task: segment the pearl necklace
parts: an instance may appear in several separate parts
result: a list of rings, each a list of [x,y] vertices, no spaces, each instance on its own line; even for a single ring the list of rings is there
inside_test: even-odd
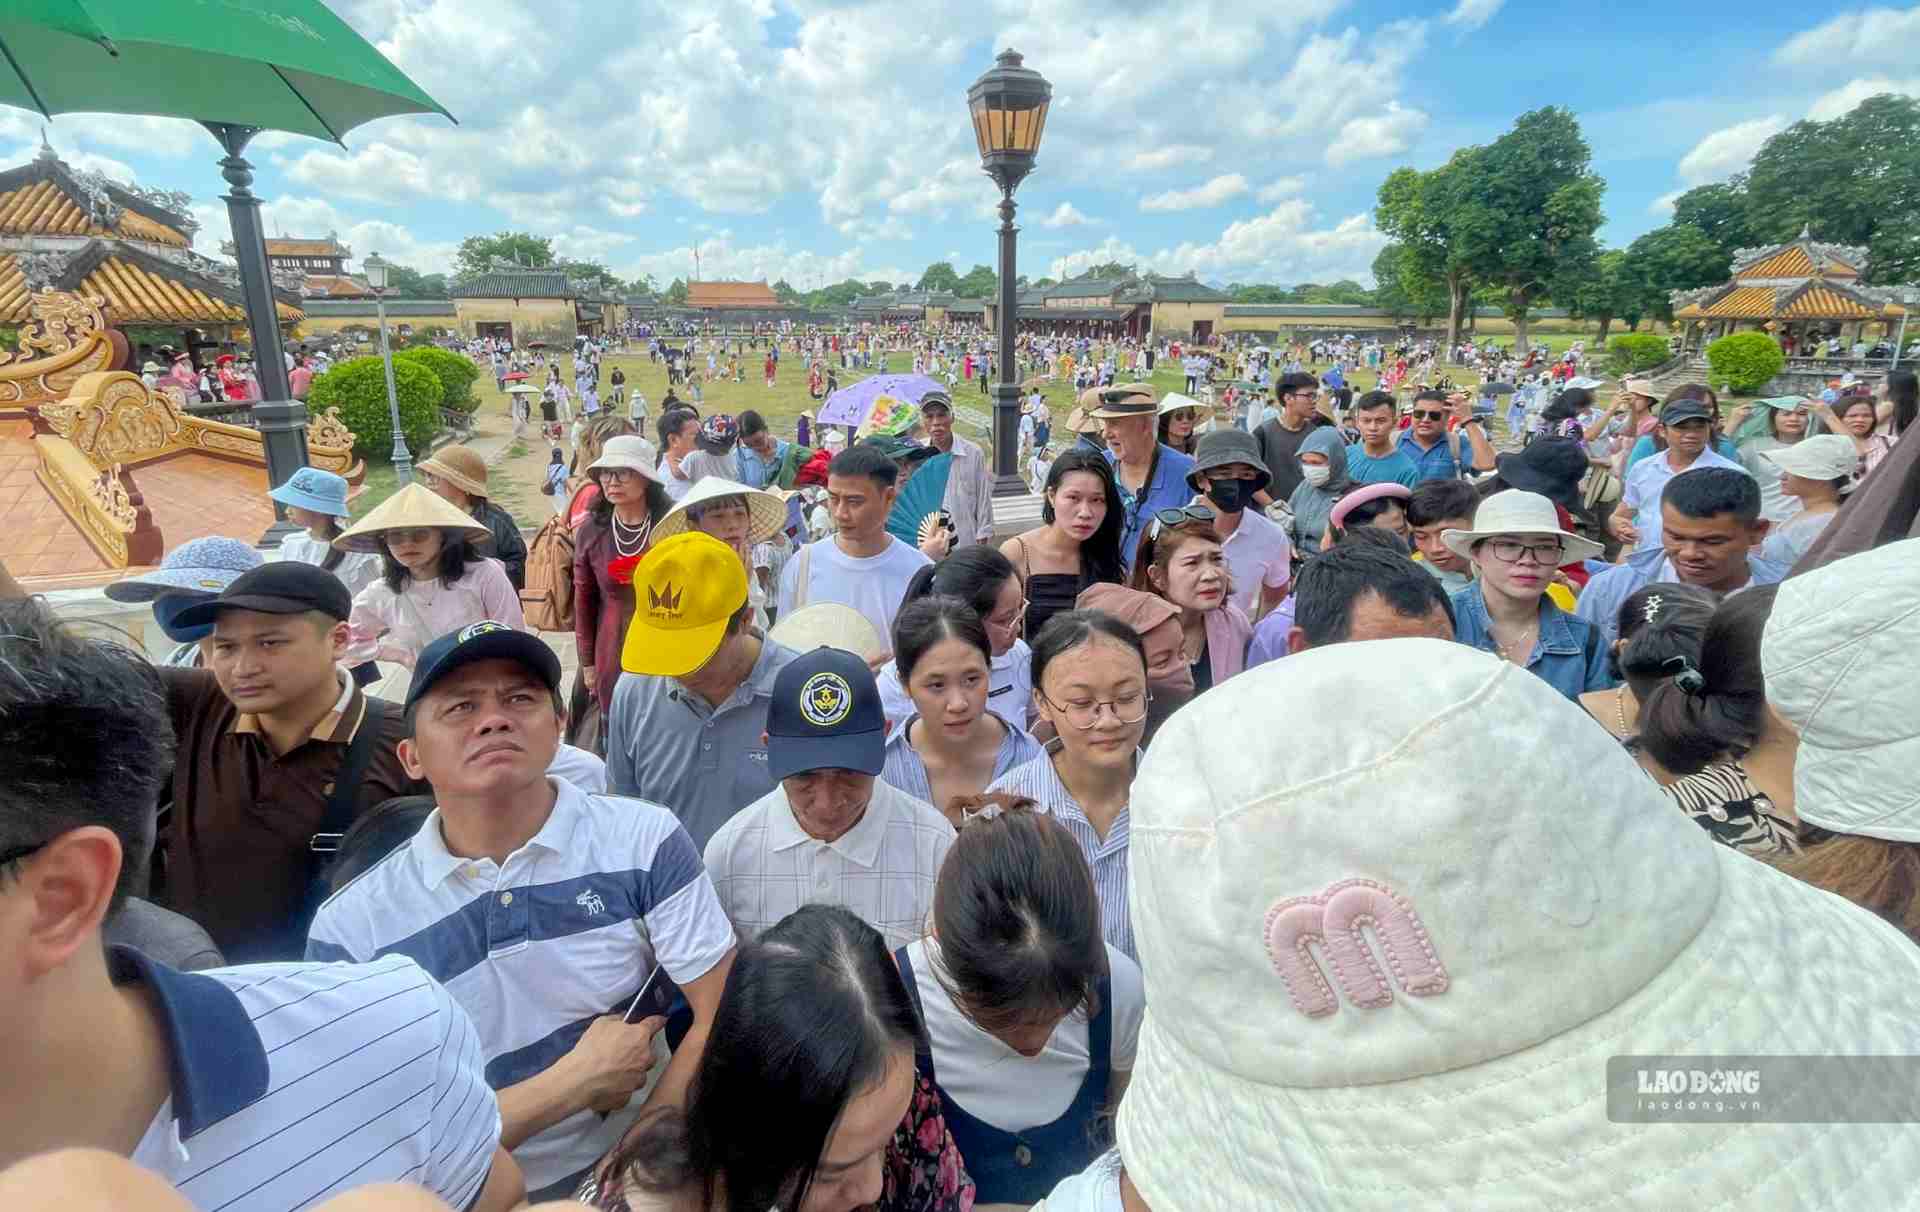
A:
[[[613,543],[617,556],[625,558],[637,555],[644,549],[650,531],[651,519],[647,519],[635,527],[629,527],[616,514],[611,515]]]

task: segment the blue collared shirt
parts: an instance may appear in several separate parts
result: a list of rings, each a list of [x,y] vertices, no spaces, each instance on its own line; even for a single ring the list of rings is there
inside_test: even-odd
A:
[[[1400,433],[1396,448],[1413,462],[1419,482],[1460,478],[1463,465],[1471,467],[1473,454],[1470,442],[1463,429],[1445,434],[1432,448],[1424,448],[1414,437],[1411,428]]]
[[[762,458],[743,441],[736,445],[736,457],[739,481],[751,488],[767,488],[777,474],[791,444],[783,439],[775,439],[776,447],[771,458]]]
[[[1576,605],[1576,616],[1599,627],[1608,646],[1617,639],[1618,613],[1623,602],[1641,587],[1659,581],[1681,582],[1679,576],[1672,568],[1663,549],[1658,547],[1648,551],[1636,552],[1622,564],[1603,566],[1594,573]],[[1750,581],[1737,592],[1752,586],[1774,584],[1784,579],[1788,571],[1786,567],[1749,553],[1748,558]]]
[[[1608,663],[1608,647],[1603,634],[1592,623],[1566,613],[1543,595],[1539,604],[1539,624],[1534,645],[1525,667],[1572,701],[1588,691],[1606,689],[1615,684]],[[1453,596],[1456,641],[1498,655],[1481,582],[1477,581]]]
[[[1196,465],[1192,457],[1163,444],[1159,447],[1149,480],[1140,494],[1131,493],[1123,483],[1119,484],[1124,523],[1121,539],[1121,556],[1124,569],[1130,570],[1140,543],[1140,537],[1157,510],[1184,507],[1194,496],[1187,478]],[[1114,472],[1118,484],[1120,474],[1117,461],[1112,450],[1103,452]]]

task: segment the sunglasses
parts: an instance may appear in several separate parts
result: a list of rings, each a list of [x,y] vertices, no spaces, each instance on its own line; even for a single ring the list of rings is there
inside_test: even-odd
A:
[[[1149,540],[1156,540],[1164,528],[1176,526],[1188,521],[1212,523],[1216,516],[1214,510],[1204,505],[1195,504],[1180,508],[1169,508],[1155,511],[1148,535]]]
[[[1442,410],[1423,410],[1414,410],[1411,415],[1415,420],[1435,420],[1444,419],[1447,414]]]

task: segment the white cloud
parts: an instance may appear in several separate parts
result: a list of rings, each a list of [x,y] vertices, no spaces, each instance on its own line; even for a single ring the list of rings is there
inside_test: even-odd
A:
[[[1153,172],[1192,163],[1204,163],[1212,159],[1213,148],[1192,144],[1171,144],[1149,150],[1133,153],[1124,164],[1128,170],[1138,172]]]
[[[1869,97],[1885,93],[1907,96],[1920,96],[1920,79],[1892,79],[1882,75],[1856,79],[1821,96],[1809,109],[1808,118],[1817,121],[1829,121],[1844,115]]]
[[[1069,202],[1061,201],[1053,212],[1039,220],[1040,225],[1049,228],[1062,228],[1087,225],[1091,220]]]
[[[1445,23],[1469,32],[1482,28],[1501,10],[1505,0],[1458,0],[1454,7],[1443,19]]]
[[[1679,161],[1679,176],[1691,186],[1719,180],[1745,170],[1765,142],[1786,127],[1788,121],[1780,115],[1771,115],[1737,124],[1709,134]]]
[[[1216,206],[1248,192],[1249,186],[1245,176],[1236,173],[1217,176],[1197,186],[1183,190],[1171,190],[1142,198],[1139,204],[1140,210],[1148,212],[1178,211]]]
[[[1910,62],[1912,45],[1920,39],[1920,7],[1902,10],[1877,8],[1844,14],[1792,38],[1775,51],[1773,59],[1780,64],[1831,69],[1838,65],[1856,67],[1875,62]]]
[[[1683,188],[1671,191],[1656,198],[1648,205],[1647,212],[1657,218],[1666,219],[1671,217],[1677,201],[1687,190]]]
[[[1097,246],[1052,259],[1049,276],[1062,279],[1104,262],[1119,261],[1166,274],[1196,273],[1204,280],[1237,281],[1329,281],[1345,278],[1369,281],[1372,261],[1387,241],[1365,213],[1348,217],[1330,228],[1313,228],[1313,207],[1302,198],[1285,201],[1266,214],[1230,223],[1215,240],[1204,243],[1187,242],[1146,255],[1122,238],[1110,237]]]
[[[353,263],[376,251],[387,260],[427,273],[451,271],[457,250],[457,242],[420,239],[409,227],[379,219],[357,220],[338,211],[330,202],[317,198],[285,197],[268,200],[261,209],[266,233],[311,236],[332,232],[353,250]],[[222,257],[218,247],[232,236],[226,204],[218,201],[196,202],[191,211],[201,225],[194,242],[195,250],[210,257]]]
[[[1306,185],[1304,177],[1289,176],[1277,179],[1261,187],[1254,194],[1258,201],[1265,203],[1275,202],[1302,192]]]
[[[1394,155],[1406,150],[1428,125],[1428,116],[1421,110],[1403,106],[1397,101],[1389,101],[1382,113],[1348,120],[1325,152],[1326,163],[1334,167],[1353,161]]]

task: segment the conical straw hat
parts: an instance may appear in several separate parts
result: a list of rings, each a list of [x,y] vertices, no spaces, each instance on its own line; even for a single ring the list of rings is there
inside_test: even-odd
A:
[[[336,538],[332,544],[341,550],[359,552],[380,552],[378,536],[381,532],[399,529],[431,528],[453,531],[477,542],[490,540],[493,534],[487,527],[420,484],[414,483],[405,486]]]

